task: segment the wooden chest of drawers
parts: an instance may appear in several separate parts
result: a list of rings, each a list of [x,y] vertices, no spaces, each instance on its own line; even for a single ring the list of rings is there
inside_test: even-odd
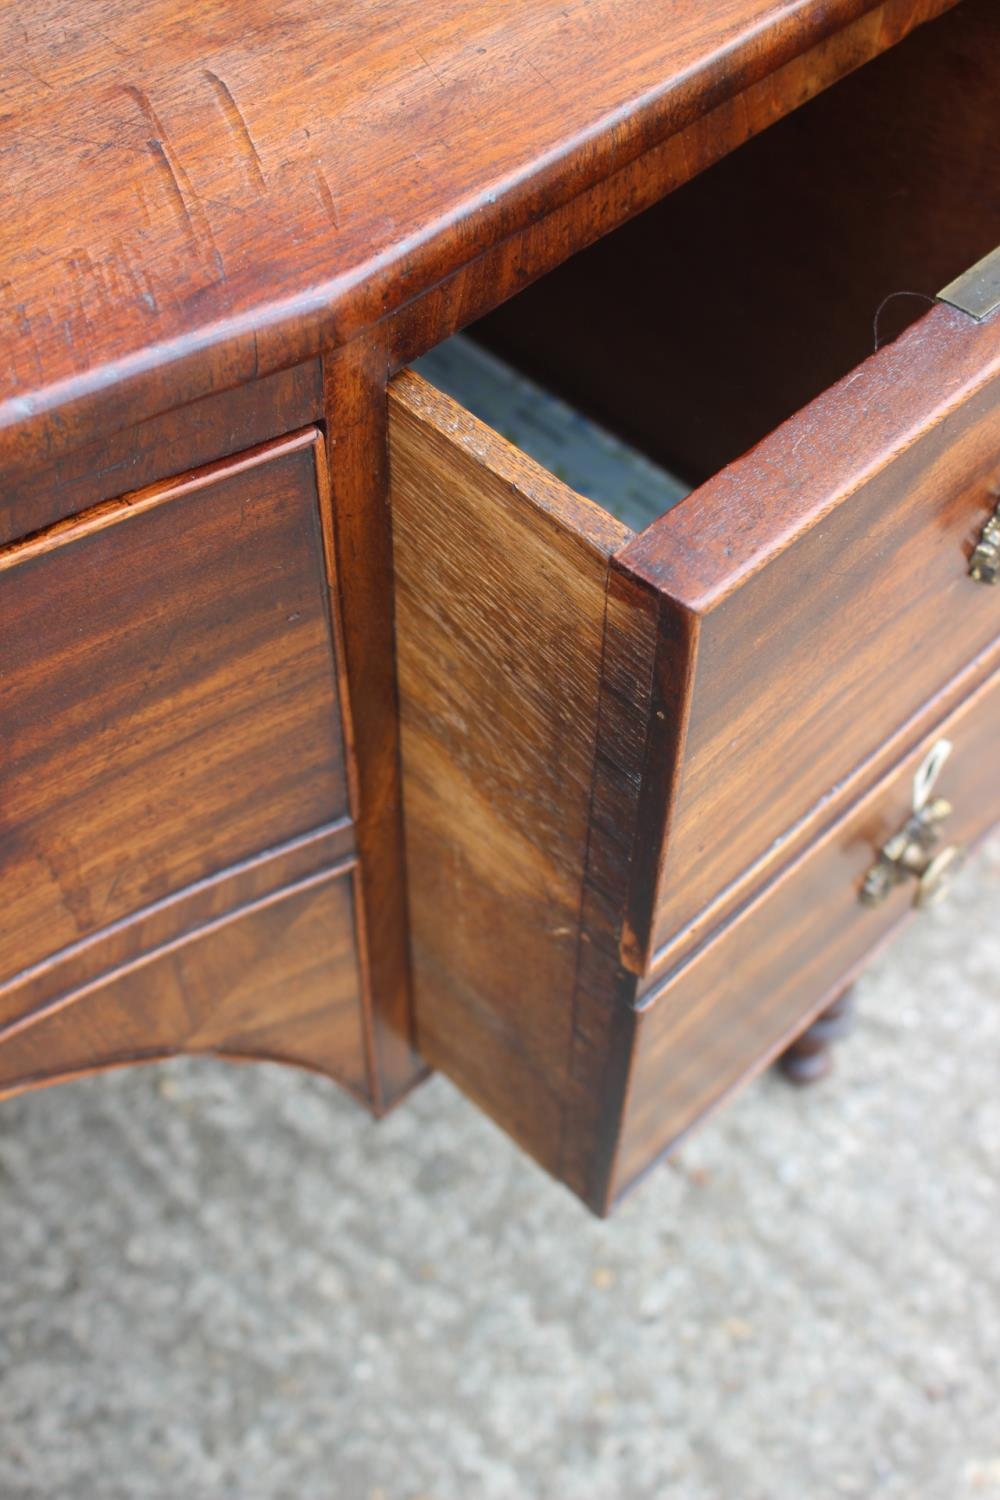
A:
[[[24,65],[6,88],[14,210],[0,239],[7,374],[0,391],[1,865],[6,896],[0,952],[0,1089],[9,1092],[88,1069],[187,1051],[281,1059],[329,1073],[379,1113],[432,1067],[442,1068],[549,1170],[602,1212],[706,1111],[796,1039],[949,866],[940,851],[970,844],[1000,818],[1000,592],[987,586],[1000,481],[1000,324],[990,262],[937,301],[934,294],[999,244],[1000,21],[985,0],[902,0],[659,6],[449,4],[431,20],[388,2],[328,11],[300,0],[258,31],[219,33],[203,7],[173,4],[161,51],[126,6],[110,7],[107,36],[82,40],[69,13],[6,40]],[[588,419],[609,452],[639,451],[634,490],[655,495],[664,466],[681,478],[662,516],[636,515],[514,445],[503,428],[406,366],[464,327],[537,407],[557,393],[563,437]]]

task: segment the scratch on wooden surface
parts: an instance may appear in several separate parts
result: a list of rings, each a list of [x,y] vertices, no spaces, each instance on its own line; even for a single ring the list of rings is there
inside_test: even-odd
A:
[[[165,139],[166,133],[163,124],[144,90],[135,85],[129,84],[123,84],[123,89],[136,104],[162,145]]]
[[[183,223],[194,251],[198,255],[207,254],[221,284],[226,282],[225,270],[208,218],[184,168],[171,147],[164,125],[144,90],[135,85],[123,84],[123,89],[134,101],[154,133],[145,143],[158,168],[159,175],[177,212]]]
[[[110,301],[102,274],[95,266],[88,252],[83,247],[76,247],[66,262],[68,283],[70,284],[76,302],[77,314],[88,337],[92,334],[93,326],[88,310],[88,291],[91,286],[96,287],[99,301],[105,308]]]
[[[317,186],[318,195],[329,220],[334,229],[339,229],[339,222],[334,198],[323,168],[319,161],[314,161],[314,174]]]
[[[148,278],[141,268],[133,266],[121,241],[116,239],[112,245],[112,253],[107,265],[116,282],[123,284],[127,290],[124,294],[149,311],[155,313],[159,311],[156,299],[150,287]],[[122,300],[123,294],[119,292],[117,300]]]
[[[35,329],[30,319],[24,301],[14,301],[15,291],[14,284],[8,280],[0,282],[0,327],[7,318],[16,326],[20,339],[13,342],[8,362],[13,373],[23,362],[22,356],[29,352],[34,368],[36,380],[41,378],[44,366]]]
[[[190,185],[182,168],[172,160],[172,154],[167,150],[166,133],[162,123],[144,91],[135,85],[125,84],[123,89],[136,103],[154,133],[146,143],[170,197],[196,248],[199,242],[184,188],[191,192]]]
[[[692,156],[692,150],[691,127],[679,132],[676,139],[680,146],[685,181],[698,174],[698,166]],[[701,122],[696,122],[696,126]]]
[[[209,82],[218,100],[228,124],[239,146],[240,151],[258,185],[262,190],[266,190],[266,182],[260,157],[244,117],[230,89],[220,77],[209,69],[205,69],[202,74]]]
[[[147,139],[147,146],[154,161],[160,169],[168,194],[196,249],[198,244],[197,235],[185,197],[165,148],[159,139],[152,137]]]
[[[22,71],[32,78],[35,82],[52,92],[57,92],[56,86],[40,72],[36,66],[30,61],[25,61],[18,64]]]
[[[426,69],[430,71],[438,83],[442,88],[447,87],[446,81],[435,67],[431,63],[420,48],[416,48],[417,55],[420,59]]]
[[[110,271],[117,281],[120,276],[130,289],[134,299],[146,307],[149,312],[159,313],[158,303],[147,273],[142,267],[133,264],[120,237],[115,237],[111,245],[112,253],[108,263]]]
[[[104,43],[120,57],[127,59],[130,55],[127,50],[123,47],[110,35],[106,29],[99,29],[95,33]]]
[[[552,79],[550,79],[534,61],[530,56],[527,60],[529,68],[540,78],[547,88],[555,92],[556,86]]]
[[[754,121],[751,115],[748,98],[746,92],[741,92],[738,97],[740,102],[743,121],[743,140],[748,142],[756,132]]]

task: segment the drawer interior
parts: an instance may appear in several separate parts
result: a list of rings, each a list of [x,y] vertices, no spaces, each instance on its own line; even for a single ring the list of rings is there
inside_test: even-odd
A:
[[[440,391],[444,392],[578,493],[599,504],[633,530],[642,530],[690,493],[691,486],[603,426],[466,335],[460,333],[415,363],[415,369]]]
[[[1000,182],[995,171],[1000,125],[1000,14],[992,0],[962,0],[958,7],[785,118],[629,224],[574,257],[467,330],[476,347],[448,344],[419,365],[422,373],[579,490],[639,531],[928,311],[937,291],[1000,243]]]

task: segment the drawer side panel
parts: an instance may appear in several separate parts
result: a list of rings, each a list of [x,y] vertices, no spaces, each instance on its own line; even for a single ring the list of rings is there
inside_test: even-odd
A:
[[[296,1064],[331,1075],[364,1100],[369,1094],[362,1014],[362,979],[356,939],[356,900],[352,872],[325,872],[160,948],[106,979],[73,992],[0,1030],[0,1093],[11,1093],[96,1069],[186,1053],[207,1053]]]
[[[416,1012],[420,1050],[553,1172],[559,1169],[564,1089],[569,1068],[581,894],[589,826],[608,557],[625,532],[416,376],[403,375],[390,388],[391,479],[404,798]]]

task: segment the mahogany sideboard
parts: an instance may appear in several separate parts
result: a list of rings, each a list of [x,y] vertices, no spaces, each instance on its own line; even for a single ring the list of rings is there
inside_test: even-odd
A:
[[[443,1070],[549,1171],[602,1213],[705,1113],[782,1052],[808,1072],[845,987],[899,922],[943,893],[963,851],[1000,817],[1000,279],[1000,13],[992,0],[527,0],[345,0],[341,5],[36,0],[0,13],[0,329],[0,871],[0,1093],[180,1052],[286,1061],[323,1072],[381,1114],[431,1068]],[[547,412],[635,459],[653,493],[662,473],[679,476],[676,500],[642,521],[544,462],[421,361],[461,329],[475,359],[509,375],[540,430]]]

